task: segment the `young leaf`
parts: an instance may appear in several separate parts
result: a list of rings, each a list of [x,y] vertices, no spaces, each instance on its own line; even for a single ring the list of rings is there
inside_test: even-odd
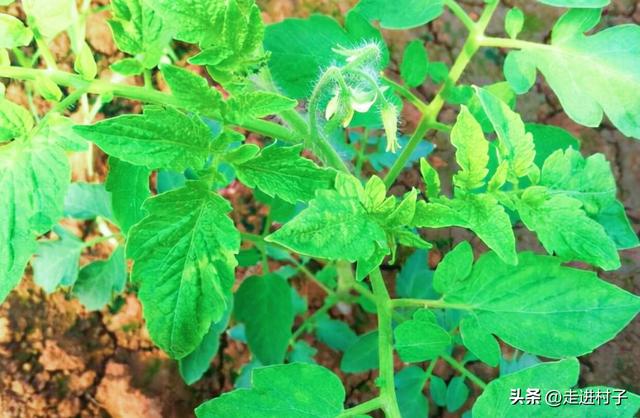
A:
[[[117,61],[110,65],[110,69],[120,74],[127,76],[139,75],[143,73],[145,69],[143,65],[139,60],[132,58],[127,58]]]
[[[142,206],[145,200],[150,197],[149,182],[150,171],[146,167],[136,166],[120,160],[114,157],[109,157],[109,172],[105,184],[106,189],[110,194],[110,199],[114,218],[117,222],[122,232],[126,234],[130,228],[144,217]]]
[[[25,136],[32,128],[34,123],[31,114],[26,109],[3,98],[0,98],[0,143],[11,139]]]
[[[615,243],[610,239],[602,226],[587,216],[582,209],[582,204],[579,200],[563,195],[552,195],[545,189],[541,187],[533,187],[526,190],[517,204],[518,213],[528,229],[535,231],[540,241],[550,254],[556,253],[562,259],[568,261],[582,261],[593,264],[606,270],[614,270],[620,267],[620,260]]]
[[[394,333],[396,350],[400,358],[405,362],[420,362],[434,359],[448,347],[451,343],[451,338],[448,332],[441,327],[428,315],[424,315],[425,310],[415,312],[412,319],[402,323],[395,328]]]
[[[404,52],[400,68],[401,76],[407,86],[416,87],[422,84],[425,80],[428,74],[429,64],[427,53],[421,40],[414,40],[407,45]]]
[[[505,17],[505,30],[509,36],[513,39],[517,38],[522,29],[524,25],[525,16],[521,9],[514,7],[508,11]]]
[[[525,131],[525,127],[519,115],[510,109],[508,105],[500,100],[500,99],[485,89],[476,88],[477,95],[485,111],[495,130],[499,140],[498,147],[502,159],[509,161],[509,177],[514,180],[527,175],[532,165],[535,157],[535,152],[533,140],[533,136]]]
[[[534,162],[538,166],[542,168],[546,159],[557,150],[565,150],[572,147],[575,150],[580,150],[581,146],[580,141],[568,131],[557,126],[532,123],[527,123],[525,126],[527,132],[529,132],[533,135],[536,153]]]
[[[427,195],[429,199],[433,199],[439,197],[441,193],[441,188],[439,176],[437,172],[429,163],[425,158],[420,158],[420,169],[423,180],[425,182]]]
[[[56,226],[53,231],[61,238],[57,240],[39,241],[37,251],[32,262],[34,281],[38,286],[42,287],[46,293],[51,293],[56,290],[58,285],[72,285],[77,279],[79,267],[80,257],[83,247],[83,242],[79,240],[76,236],[60,227]]]
[[[534,61],[525,53],[521,51],[512,51],[508,53],[504,63],[503,70],[505,78],[513,89],[518,94],[525,94],[532,88],[535,83],[537,73]]]
[[[175,359],[183,358],[194,350],[208,331],[212,322],[220,320],[225,310],[228,296],[234,281],[235,255],[239,252],[240,236],[232,221],[226,215],[231,208],[228,202],[208,189],[206,184],[191,181],[186,183],[185,187],[168,192],[147,200],[142,208],[150,214],[130,229],[126,255],[134,260],[132,279],[140,283],[139,295],[150,334],[155,343]]]
[[[252,354],[264,365],[278,364],[283,362],[291,336],[294,317],[291,296],[291,289],[285,280],[276,274],[270,274],[263,276],[253,276],[243,281],[240,287],[235,294],[234,316],[245,325],[247,341]]]
[[[75,0],[23,0],[22,4],[28,18],[32,19],[41,35],[47,39],[51,40],[61,32],[69,28],[78,18],[78,13]]]
[[[91,49],[87,43],[85,43],[79,52],[74,63],[74,70],[79,74],[86,80],[92,80],[96,77],[97,73],[97,65]]]
[[[335,176],[335,171],[318,167],[313,161],[299,156],[302,146],[280,147],[276,145],[272,145],[265,148],[255,157],[239,164],[234,165],[239,180],[250,187],[257,187],[265,193],[272,197],[276,196],[290,203],[301,201],[305,202],[313,199],[317,190],[323,190],[332,188]]]
[[[24,23],[15,17],[7,14],[0,14],[0,48],[5,48],[9,49],[29,45],[33,37],[32,31],[24,25]]]
[[[595,127],[600,124],[604,113],[623,134],[640,139],[640,96],[637,92],[640,85],[640,54],[635,46],[640,42],[640,25],[622,25],[609,28],[590,36],[585,36],[581,31],[575,33],[574,28],[586,29],[578,22],[585,22],[590,14],[599,13],[599,10],[573,9],[561,18],[554,29],[555,35],[550,46],[526,47],[522,50],[546,78],[551,88],[558,96],[565,111],[571,119],[585,126]],[[617,45],[615,54],[611,54],[610,45]],[[568,26],[571,36],[565,36]]]
[[[0,241],[5,244],[0,246],[0,302],[4,299],[20,280],[27,262],[36,249],[35,237],[47,232],[58,220],[62,215],[64,197],[70,180],[70,167],[65,153],[60,147],[38,140],[26,141],[14,141],[0,148],[0,189],[6,194],[0,201]]]
[[[99,216],[109,219],[113,219],[111,204],[111,198],[105,188],[104,184],[74,183],[70,184],[65,197],[64,204],[64,215],[75,219],[84,220],[94,219]]]
[[[273,234],[269,235],[266,240],[286,247],[300,254],[334,260],[347,260],[352,261],[365,260],[372,256],[377,247],[386,248],[386,233],[366,212],[358,197],[346,191],[318,190],[315,199],[311,200],[308,208]],[[339,175],[336,181],[340,178],[347,176]]]
[[[252,384],[251,388],[232,391],[202,404],[196,410],[196,417],[201,418],[232,417],[255,418],[276,418],[280,417],[295,418],[334,418],[342,413],[345,396],[345,391],[339,378],[326,368],[311,364],[293,363],[291,364],[272,366],[254,369],[251,380]]]
[[[108,21],[112,31],[117,48],[128,54],[136,57],[135,61],[141,68],[138,73],[130,65],[128,69],[129,74],[139,74],[145,68],[149,69],[155,67],[159,62],[172,36],[172,31],[169,24],[165,23],[149,4],[143,0],[112,0],[112,7],[114,19]],[[124,65],[117,66],[122,70]]]
[[[197,116],[187,115],[171,107],[163,108],[150,106],[146,107],[142,115],[126,115],[108,119],[93,125],[81,126],[75,126],[74,131],[86,139],[94,142],[108,154],[133,165],[144,166],[151,170],[161,168],[180,170],[190,167],[201,168],[209,154],[210,145],[213,138],[211,131]]]
[[[396,293],[398,297],[404,298],[427,299],[436,299],[438,296],[433,287],[433,276],[434,272],[429,268],[428,261],[428,252],[425,250],[416,250],[405,262],[396,280]]]
[[[456,186],[470,190],[484,186],[484,180],[488,172],[487,166],[489,159],[488,153],[489,147],[489,143],[485,138],[482,129],[480,125],[469,111],[466,106],[462,106],[461,111],[453,128],[451,134],[451,142],[456,148],[456,160],[462,169],[454,176],[454,182]]]
[[[34,82],[34,87],[37,92],[46,100],[54,102],[60,101],[63,95],[62,91],[57,84],[50,79],[46,77],[42,76],[37,76]]]
[[[429,404],[427,399],[423,393],[423,389],[426,378],[426,372],[419,367],[415,366],[410,366],[403,369],[394,376],[395,390],[399,408],[403,418],[423,418],[429,416]]]
[[[476,234],[507,263],[516,264],[515,242],[510,219],[504,209],[493,196],[485,194],[479,195],[467,195],[463,198],[458,198],[450,200],[442,198],[436,200],[432,203],[418,202],[413,225],[419,227],[438,228],[456,226],[470,229]]]
[[[209,330],[201,342],[194,351],[185,357],[179,360],[179,372],[186,384],[190,385],[200,380],[204,374],[209,368],[213,359],[219,350],[220,344],[220,337],[228,325],[231,316],[232,308],[232,303],[229,303],[228,307],[221,319],[212,323]],[[229,301],[234,300],[230,297]]]
[[[216,118],[220,118],[223,104],[221,92],[209,86],[206,79],[188,70],[172,65],[161,65],[162,74],[171,89],[173,96],[177,99],[179,106],[191,111],[207,116]]]
[[[446,398],[446,407],[449,412],[454,412],[461,408],[469,397],[470,391],[468,387],[465,383],[465,378],[461,376],[457,376],[452,378],[447,387]]]
[[[386,29],[409,29],[423,25],[438,18],[443,12],[443,0],[400,0],[392,3],[385,0],[361,0],[354,9],[370,20],[375,20],[379,21],[381,26]],[[397,12],[402,9],[402,13]]]
[[[345,372],[350,373],[359,373],[378,368],[378,331],[372,331],[357,337],[359,338],[345,350],[340,363],[340,369]]]
[[[107,261],[95,261],[83,267],[79,273],[78,278],[73,287],[73,293],[85,307],[88,311],[98,310],[102,309],[106,304],[110,302],[114,292],[123,292],[126,281],[126,268],[124,247],[118,247],[113,253]]]
[[[281,112],[295,108],[297,104],[297,101],[275,93],[263,91],[255,91],[251,92],[245,92],[237,94],[229,99],[227,103],[226,113],[232,112],[235,116],[234,119],[239,121],[254,118],[260,118],[271,115],[277,114]]]
[[[433,285],[436,291],[442,294],[447,293],[453,290],[458,286],[468,277],[471,272],[473,261],[473,251],[471,246],[467,241],[463,241],[447,254],[438,265],[434,275]]]
[[[445,302],[467,305],[485,332],[494,334],[512,346],[526,352],[553,358],[581,355],[588,353],[612,338],[640,311],[640,298],[599,279],[594,273],[562,266],[559,258],[526,253],[520,253],[517,267],[504,263],[494,252],[482,256],[475,265],[469,278],[460,286],[444,296]]]

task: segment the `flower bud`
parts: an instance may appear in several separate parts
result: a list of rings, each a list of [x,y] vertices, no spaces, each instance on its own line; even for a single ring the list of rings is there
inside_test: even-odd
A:
[[[397,134],[398,114],[396,107],[390,103],[386,102],[382,105],[381,112],[381,116],[387,140],[386,151],[394,153],[400,148],[397,138]]]

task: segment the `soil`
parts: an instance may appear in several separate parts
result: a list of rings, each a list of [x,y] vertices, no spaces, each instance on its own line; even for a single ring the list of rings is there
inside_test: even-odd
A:
[[[20,285],[0,308],[0,418],[63,417],[106,417],[121,418],[190,417],[198,404],[232,388],[240,368],[249,358],[245,347],[224,335],[219,353],[205,377],[193,386],[185,385],[179,375],[177,365],[152,344],[142,318],[140,304],[131,290],[123,294],[110,307],[98,312],[88,312],[68,294],[58,292],[47,295],[33,283],[29,270]],[[583,153],[603,152],[612,164],[619,187],[619,195],[637,232],[640,227],[640,142],[625,138],[606,122],[600,130],[579,127],[565,116],[555,97],[543,81],[539,80],[534,90],[518,103],[524,119],[562,126],[583,140]],[[636,319],[612,341],[582,359],[581,385],[610,385],[640,393],[640,319]],[[387,32],[394,60],[390,70],[395,73],[405,43],[416,36],[428,40],[432,60],[450,61],[464,39],[465,30],[446,13],[444,18],[413,32]],[[305,16],[315,10],[340,18],[354,1],[296,0],[259,0],[267,21],[274,22],[288,16]],[[338,370],[339,358],[320,343],[316,360],[340,374],[347,387],[347,404],[352,405],[375,396],[374,374],[344,375]],[[250,232],[259,231],[266,212],[241,185],[234,184],[224,192],[234,205],[236,225]],[[92,47],[101,54],[102,77],[109,77],[108,64],[123,57],[115,48],[105,20],[109,15],[105,12],[90,18],[88,38]],[[504,56],[501,51],[482,51],[462,79],[466,83],[483,83],[502,79],[500,67]],[[640,248],[622,252],[623,266],[618,272],[601,274],[604,279],[640,295]],[[430,263],[435,266],[444,252],[463,239],[469,239],[480,253],[484,246],[467,231],[452,229],[429,233],[425,237],[439,243],[439,248],[430,253]],[[84,153],[73,157],[75,181],[103,181],[106,170],[105,157],[96,149],[91,171]],[[559,12],[524,0],[512,2],[532,16],[530,26],[541,40]],[[608,25],[640,21],[640,11],[635,0],[613,2],[602,23]],[[438,146],[430,159],[446,176],[455,170],[452,148],[445,136],[435,135],[429,138]],[[347,320],[361,333],[375,326],[375,319],[358,308],[346,309],[333,308],[331,315]],[[322,291],[300,277],[294,280],[312,310],[322,305]],[[60,37],[51,48],[64,69],[71,70],[68,39]],[[138,104],[119,101],[105,107],[99,118],[140,109]],[[417,171],[408,171],[391,191],[398,194],[419,183]],[[67,227],[86,237],[96,233],[95,223],[65,221]],[[105,243],[83,254],[82,263],[105,257],[112,249]],[[408,105],[403,112],[402,130],[410,132],[417,122],[418,113]],[[11,99],[26,104],[24,91],[18,83],[10,83],[6,93]],[[518,231],[519,248],[540,248],[526,231]],[[487,380],[494,377],[495,370],[478,366],[473,370]],[[430,416],[455,417],[461,414],[451,414],[432,404]],[[257,267],[238,270],[237,281],[261,271]],[[439,364],[434,373],[446,379],[454,373],[443,364]],[[441,120],[448,123],[454,119],[453,109],[446,109]],[[419,91],[426,98],[433,96],[433,87],[426,86]],[[482,0],[462,2],[473,10]],[[501,32],[499,18],[490,31]],[[7,11],[18,16],[21,12],[13,5]],[[45,112],[48,104],[36,101],[38,108]],[[249,141],[261,140],[252,136]]]

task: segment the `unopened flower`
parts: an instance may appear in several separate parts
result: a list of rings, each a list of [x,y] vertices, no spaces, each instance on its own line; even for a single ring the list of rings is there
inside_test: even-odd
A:
[[[381,112],[381,116],[387,140],[386,151],[394,153],[401,147],[398,142],[397,135],[398,113],[396,107],[390,103],[386,102],[382,105]]]

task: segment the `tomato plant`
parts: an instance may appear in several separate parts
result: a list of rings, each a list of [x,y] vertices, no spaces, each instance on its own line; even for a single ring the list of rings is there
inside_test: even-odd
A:
[[[587,127],[598,127],[605,116],[623,135],[640,140],[640,26],[626,25],[595,29],[609,0],[538,0],[543,4],[567,9],[554,25],[548,44],[520,39],[526,16],[518,8],[507,9],[503,37],[489,36],[486,31],[501,3],[486,0],[477,19],[455,0],[360,0],[341,22],[323,14],[266,25],[254,0],[112,0],[109,23],[116,45],[126,57],[112,64],[113,79],[97,78],[98,64],[84,34],[91,3],[68,0],[23,0],[24,21],[8,14],[0,14],[0,77],[22,82],[27,92],[51,102],[46,114],[4,98],[0,99],[0,274],[0,301],[18,284],[30,260],[36,282],[49,291],[66,287],[89,309],[100,309],[127,286],[137,292],[152,341],[179,363],[184,380],[191,384],[203,376],[219,348],[219,337],[225,330],[248,345],[253,360],[245,366],[239,388],[202,404],[195,410],[198,417],[355,417],[381,410],[388,418],[427,416],[426,384],[435,403],[454,411],[463,407],[473,384],[482,390],[472,409],[473,417],[633,416],[640,407],[640,397],[627,392],[624,403],[567,403],[559,407],[513,401],[514,390],[571,391],[578,397],[613,388],[578,388],[578,359],[614,338],[640,311],[640,298],[599,278],[597,272],[620,268],[619,251],[640,245],[616,193],[616,182],[603,154],[582,156],[577,139],[559,127],[524,122],[516,110],[516,96],[528,93],[540,73],[572,120]],[[410,30],[439,18],[447,9],[469,32],[452,66],[430,61],[422,39],[413,40],[405,48],[398,81],[389,76],[390,55],[382,31]],[[306,334],[342,355],[342,373],[377,370],[377,393],[364,403],[345,408],[345,390],[338,375],[315,362]],[[235,181],[245,185],[269,210],[262,231],[242,232],[229,215],[234,208],[221,192]],[[489,250],[476,252],[466,240],[455,245],[432,272],[424,261],[432,244],[421,231],[459,226],[473,232]],[[477,52],[488,47],[510,50],[504,62],[505,81],[479,86],[458,82]],[[70,182],[69,152],[91,152],[94,143],[108,156],[109,172],[104,186]],[[449,136],[458,166],[451,193],[426,157],[431,147],[424,138],[433,131]],[[467,367],[476,361],[497,368],[508,346],[521,351],[536,363],[486,383]],[[356,306],[377,316],[377,328],[357,336],[347,323],[328,315],[334,306]],[[63,216],[99,220],[104,236],[85,242],[58,223]],[[288,279],[300,273],[326,293],[324,305],[312,312]],[[101,107],[123,98],[143,103],[143,113],[120,115],[92,123]],[[118,244],[109,259],[78,267],[81,251],[103,239]],[[64,31],[75,55],[73,71],[62,70],[48,47]],[[418,164],[423,180],[401,197],[388,193],[402,172]],[[408,137],[398,133],[399,110],[407,104],[422,114],[415,131]],[[541,244],[537,251],[517,249],[514,227],[529,229]],[[448,363],[457,373],[448,383],[432,373],[438,361]],[[236,269],[261,263],[262,273],[236,283]],[[415,250],[396,277],[392,277],[401,247]],[[78,102],[85,120],[72,122],[64,113]],[[415,88],[428,83],[437,93],[426,102]],[[457,111],[455,124],[441,121],[444,106]],[[182,42],[189,56],[180,58],[173,49],[174,41]],[[264,138],[260,146],[246,140],[249,131]],[[144,80],[144,87],[122,81],[134,75]],[[153,79],[162,79],[170,92],[159,89]],[[270,272],[270,259],[284,266]]]

